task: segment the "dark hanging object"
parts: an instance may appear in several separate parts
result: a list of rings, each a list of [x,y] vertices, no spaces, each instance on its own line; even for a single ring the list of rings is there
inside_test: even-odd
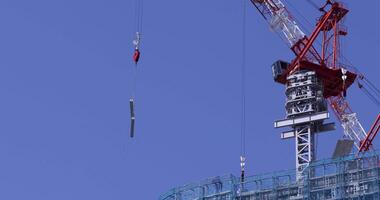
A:
[[[134,99],[131,98],[130,101],[130,110],[131,120],[130,133],[130,137],[133,138],[134,136],[134,127],[135,121],[134,106]]]
[[[243,169],[241,172],[241,183],[244,183],[245,181],[245,172]]]

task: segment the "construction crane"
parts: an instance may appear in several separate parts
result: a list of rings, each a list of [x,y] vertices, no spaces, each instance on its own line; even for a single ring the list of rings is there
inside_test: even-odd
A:
[[[380,128],[380,121],[379,116],[368,135],[359,121],[355,112],[353,112],[345,98],[347,89],[353,84],[357,77],[357,73],[347,70],[339,61],[340,54],[339,43],[339,37],[347,35],[347,31],[340,26],[342,20],[349,11],[342,4],[329,0],[319,9],[322,14],[310,36],[306,36],[296,21],[281,0],[250,0],[253,5],[260,13],[269,24],[272,29],[286,42],[295,55],[295,58],[289,63],[282,61],[275,62],[272,67],[274,80],[286,86],[287,103],[286,101],[287,119],[274,122],[276,128],[285,127],[290,127],[293,129],[282,133],[282,138],[296,138],[297,177],[301,180],[303,171],[314,159],[314,134],[319,132],[333,130],[333,124],[323,124],[324,120],[330,118],[325,104],[329,104],[334,113],[341,124],[345,135],[352,140],[355,147],[360,152],[369,150],[372,145],[373,140]],[[316,41],[319,36],[322,41],[321,47],[317,48]]]

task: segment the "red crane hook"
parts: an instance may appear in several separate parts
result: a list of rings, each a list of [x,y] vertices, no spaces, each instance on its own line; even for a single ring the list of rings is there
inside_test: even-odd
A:
[[[137,49],[135,49],[133,56],[133,60],[135,63],[136,64],[137,64],[140,58],[140,51]]]

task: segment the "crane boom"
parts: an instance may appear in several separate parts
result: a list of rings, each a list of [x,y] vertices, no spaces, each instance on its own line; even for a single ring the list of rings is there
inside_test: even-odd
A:
[[[267,21],[270,25],[272,29],[276,31],[281,32],[290,46],[292,46],[301,39],[305,37],[305,34],[301,30],[283,3],[279,0],[250,0],[252,3]]]
[[[311,35],[307,37],[300,28],[295,20],[285,6],[280,0],[250,0],[251,2],[275,31],[283,37],[297,57],[274,79],[281,84],[287,84],[287,77],[292,74],[301,69],[312,70],[317,72],[324,81],[324,96],[328,101],[333,111],[337,117],[343,128],[344,134],[354,141],[355,146],[359,151],[362,142],[366,140],[367,134],[358,119],[356,113],[353,112],[342,94],[355,80],[357,75],[355,73],[347,72],[339,66],[340,64],[337,60],[339,56],[339,42],[338,37],[347,34],[345,31],[340,29],[339,23],[348,11],[341,4],[328,1],[320,10],[324,11]],[[320,52],[312,46],[319,35],[323,35],[323,40]],[[332,5],[328,12],[323,10],[328,4]]]
[[[365,139],[362,143],[359,150],[361,152],[368,151],[372,145],[372,142],[377,134],[380,130],[380,114],[379,114],[376,119],[374,124],[372,126]]]

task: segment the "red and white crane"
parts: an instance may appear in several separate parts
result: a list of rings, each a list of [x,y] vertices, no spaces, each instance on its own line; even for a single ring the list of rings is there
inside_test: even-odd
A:
[[[294,18],[281,0],[250,0],[251,2],[269,24],[272,29],[286,42],[295,55],[294,59],[283,67],[278,71],[273,70],[275,81],[289,87],[290,77],[300,71],[312,71],[321,83],[323,90],[323,96],[327,101],[343,128],[345,135],[354,141],[354,145],[359,152],[366,151],[370,149],[373,140],[380,128],[380,115],[377,119],[369,133],[367,134],[358,119],[357,115],[351,108],[345,98],[347,89],[353,84],[358,75],[354,72],[348,71],[340,61],[340,52],[339,37],[347,35],[346,31],[341,25],[342,20],[349,11],[340,3],[329,0],[319,9],[322,14],[318,20],[314,29],[308,37],[301,29]],[[297,158],[301,160],[297,165],[307,164],[312,161],[313,154],[311,150],[314,145],[311,138],[299,137],[297,141],[301,140],[308,141],[309,146],[302,143],[297,148],[298,153]],[[297,130],[283,133],[283,137],[296,137]],[[315,45],[318,38],[323,42],[319,45]],[[275,127],[285,127],[277,123]],[[281,123],[289,123],[283,120]],[[292,124],[293,128],[297,125]],[[305,152],[309,155],[304,156]]]

